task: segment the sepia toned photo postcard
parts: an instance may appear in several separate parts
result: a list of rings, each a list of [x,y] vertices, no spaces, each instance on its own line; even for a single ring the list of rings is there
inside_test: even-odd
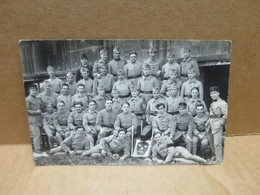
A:
[[[223,162],[228,106],[228,88],[231,53],[231,42],[224,40],[213,41],[209,40],[23,40],[19,42],[23,74],[27,112],[32,145],[33,157],[36,165],[142,165],[197,164],[219,164]]]

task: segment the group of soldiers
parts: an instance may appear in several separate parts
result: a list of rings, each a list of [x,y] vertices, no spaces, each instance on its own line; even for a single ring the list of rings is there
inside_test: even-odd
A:
[[[108,51],[104,49],[100,51],[100,58],[93,66],[89,64],[87,55],[83,54],[81,58],[81,66],[67,73],[65,82],[55,75],[55,68],[48,66],[47,71],[50,78],[43,82],[43,92],[34,84],[29,87],[30,94],[26,99],[29,121],[33,137],[34,153],[42,153],[42,137],[43,131],[47,136],[50,149],[49,154],[63,153],[68,154],[76,154],[90,156],[100,155],[114,157],[112,158],[122,160],[130,158],[134,137],[146,138],[152,136],[151,160],[160,163],[168,163],[173,161],[174,157],[180,156],[186,159],[201,163],[207,162],[204,158],[210,153],[210,160],[221,164],[223,156],[222,152],[223,148],[222,138],[223,130],[226,124],[227,112],[227,103],[220,98],[219,88],[215,86],[210,87],[210,95],[213,101],[208,110],[203,99],[203,83],[197,79],[200,74],[198,64],[195,59],[191,58],[189,49],[182,47],[181,52],[183,60],[179,65],[175,60],[175,55],[171,50],[167,54],[167,63],[163,65],[158,57],[156,48],[149,48],[149,57],[141,63],[137,59],[137,52],[129,52],[129,60],[122,59],[120,49],[116,46],[113,50],[113,59],[108,63]]]

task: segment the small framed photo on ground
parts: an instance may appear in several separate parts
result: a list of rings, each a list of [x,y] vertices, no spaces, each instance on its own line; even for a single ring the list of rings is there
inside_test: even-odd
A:
[[[206,40],[24,40],[20,42],[20,49],[29,126],[32,143],[33,157],[36,165],[150,165],[173,164],[222,164],[223,156],[227,117],[228,85],[231,54],[231,42],[223,40],[214,41]]]

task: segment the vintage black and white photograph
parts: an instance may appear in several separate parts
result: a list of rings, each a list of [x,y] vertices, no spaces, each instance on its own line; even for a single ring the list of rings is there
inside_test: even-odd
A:
[[[224,155],[224,144],[227,120],[229,74],[231,54],[231,42],[222,40],[215,41],[207,40],[25,40],[20,42],[21,61],[23,72],[26,106],[34,160],[36,165],[148,165],[191,164],[222,164]]]

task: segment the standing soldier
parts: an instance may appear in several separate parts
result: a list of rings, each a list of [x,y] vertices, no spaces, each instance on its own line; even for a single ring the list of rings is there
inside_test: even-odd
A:
[[[181,90],[181,98],[182,96],[187,103],[188,101],[191,97],[191,90],[193,87],[197,87],[199,91],[199,97],[202,101],[203,99],[203,87],[202,82],[198,81],[195,77],[195,73],[196,74],[194,70],[193,69],[189,69],[191,70],[188,70],[188,80],[183,83]]]
[[[93,100],[92,99],[89,103],[89,107],[88,111],[85,112],[83,116],[83,125],[86,131],[86,136],[93,140],[93,144],[94,142],[94,137],[98,136],[97,135],[97,130],[95,126],[96,125],[96,121],[98,113],[96,110],[96,102]]]
[[[135,115],[136,114],[131,113],[130,110],[130,104],[126,102],[122,104],[122,113],[118,115],[117,116],[116,120],[114,124],[114,128],[117,132],[118,131],[122,128],[126,129],[127,138],[129,139],[129,143],[130,141],[131,143],[132,133],[136,133],[137,127],[137,119]]]
[[[140,92],[140,96],[143,97],[146,102],[146,103],[152,98],[153,88],[155,88],[159,87],[159,83],[157,79],[153,76],[150,75],[150,65],[146,64],[143,67],[143,74],[142,78],[139,79],[137,83],[137,88]]]
[[[112,108],[112,104],[113,104],[111,99],[107,99],[105,105],[106,108],[100,111],[98,114],[96,122],[96,128],[98,131],[99,132],[98,135],[97,143],[99,143],[101,139],[108,136],[112,134],[114,130],[113,129],[114,123],[116,119],[117,115],[117,114]]]
[[[87,68],[89,71],[90,76],[93,80],[92,72],[93,68],[88,62],[88,58],[86,54],[82,54],[81,59],[81,63],[80,67],[76,69],[76,74],[75,72],[76,78],[76,82],[77,82],[82,79],[82,75],[81,73],[83,68]]]
[[[166,98],[167,112],[172,115],[175,115],[179,113],[178,109],[179,103],[183,102],[184,101],[183,98],[178,95],[179,94],[178,91],[178,87],[176,86],[172,86],[170,90],[171,94],[171,96]]]
[[[94,80],[93,87],[93,94],[94,96],[97,95],[97,87],[101,85],[103,86],[103,90],[104,89],[106,94],[109,95],[111,94],[113,85],[114,83],[114,76],[110,74],[107,73],[107,64],[103,63],[100,62],[100,77],[96,77]]]
[[[141,63],[137,61],[137,54],[134,50],[132,53],[131,51],[129,55],[130,59],[130,62],[125,65],[124,67],[124,71],[127,79],[135,86],[137,85],[137,79],[141,77],[142,69],[142,65]]]
[[[199,104],[203,104],[203,106],[205,113],[207,113],[208,115],[206,106],[205,102],[198,97],[199,91],[197,87],[193,87],[191,90],[191,99],[188,100],[187,105],[187,111],[190,112],[194,117],[197,114],[196,109],[196,105]]]
[[[57,102],[57,109],[56,120],[54,122],[54,126],[56,130],[56,137],[59,144],[66,138],[70,136],[70,130],[68,126],[68,118],[70,114],[70,111],[66,109],[65,108],[65,102],[61,100]]]
[[[178,107],[179,114],[173,116],[173,130],[171,133],[171,137],[174,141],[178,141],[180,140],[185,141],[187,151],[188,150],[191,154],[192,146],[192,137],[194,126],[194,124],[193,119],[191,115],[187,113],[186,109],[187,105],[185,102],[181,102]]]
[[[61,95],[57,97],[57,101],[60,101],[61,100],[65,102],[65,107],[67,110],[71,110],[72,106],[73,106],[72,102],[72,98],[70,94],[69,96],[69,85],[65,83],[62,86],[62,93]]]
[[[157,49],[153,47],[150,47],[149,50],[149,55],[148,59],[147,59],[143,62],[143,66],[147,64],[150,65],[150,74],[155,77],[159,79],[160,79],[161,75],[161,72],[162,64],[161,60],[158,59],[157,53]]]
[[[89,98],[86,94],[85,92],[84,94],[85,90],[85,85],[81,83],[79,84],[78,85],[78,93],[73,96],[72,99],[72,105],[76,104],[74,103],[76,102],[80,102],[78,101],[82,102],[83,106],[83,108],[85,111],[88,107]]]
[[[155,135],[157,132],[161,132],[164,135],[170,136],[171,131],[172,133],[173,123],[172,117],[171,115],[166,113],[165,110],[165,105],[164,103],[160,103],[156,105],[156,107],[158,111],[158,115],[157,116],[153,118],[152,125],[152,129]]]
[[[75,110],[76,111],[71,112],[68,118],[68,125],[71,131],[71,134],[74,134],[75,132],[75,127],[79,125],[83,125],[83,117],[84,113],[83,108],[83,103],[81,102],[75,102],[74,106]]]
[[[175,56],[173,52],[171,51],[170,50],[167,54],[167,56],[168,62],[162,66],[162,72],[164,80],[168,79],[169,77],[169,73],[172,71],[170,70],[175,70],[177,74],[177,77],[180,78],[180,66],[179,64],[175,62]]]
[[[115,47],[113,50],[113,60],[111,60],[108,64],[108,73],[113,75],[116,79],[117,77],[117,72],[119,69],[123,69],[127,62],[126,61],[126,60],[120,58],[121,52],[119,47]]]
[[[220,93],[219,92],[219,88],[216,86],[214,86],[209,88],[211,98],[213,101],[210,106],[210,112],[209,121],[211,129],[209,133],[210,143],[214,143],[214,148],[216,157],[216,161],[217,163],[221,163],[223,159],[222,149],[223,149],[222,143],[222,139],[223,129],[225,127],[227,118],[227,108],[228,106],[226,102],[219,97]]]
[[[100,65],[102,64],[106,64],[107,66],[108,60],[108,51],[106,49],[102,49],[100,52],[100,59],[94,63],[93,70],[93,77],[96,78],[94,77],[99,78],[101,78],[100,69],[101,68]]]
[[[52,90],[52,91],[59,94],[62,88],[63,81],[60,79],[56,77],[55,72],[56,71],[54,67],[50,66],[47,67],[47,72],[50,77],[48,80],[51,84]]]
[[[71,96],[71,97],[76,94],[77,86],[77,84],[74,80],[74,74],[73,76],[72,72],[68,72],[66,76],[67,82],[65,83],[69,85],[69,93]]]
[[[190,50],[187,48],[182,48],[181,51],[181,56],[183,59],[183,60],[180,64],[181,74],[181,78],[183,82],[187,81],[188,79],[188,70],[192,69],[192,71],[193,69],[196,75],[196,77],[199,77],[200,75],[199,67],[198,64],[195,59],[191,58],[190,55]]]
[[[42,111],[45,112],[46,112],[46,108],[48,103],[53,103],[51,104],[56,105],[56,100],[59,95],[59,94],[56,93],[51,90],[51,83],[49,81],[45,80],[43,83],[44,84],[43,88],[44,86],[44,92],[43,92],[39,94],[39,98],[41,99],[42,103]]]
[[[34,151],[36,153],[41,153],[41,113],[42,115],[41,109],[42,103],[40,98],[36,97],[37,93],[37,86],[35,85],[31,85],[29,89],[30,95],[26,98],[26,102],[28,117],[29,122],[31,131],[33,135]]]
[[[86,68],[82,68],[81,71],[81,73],[83,77],[83,79],[82,79],[78,82],[78,86],[79,84],[83,84],[85,86],[84,89],[84,94],[85,92],[88,97],[91,96],[92,96],[93,90],[93,81],[90,77],[89,79],[89,70]]]
[[[205,112],[204,104],[199,103],[199,104],[196,105],[196,111],[197,115],[192,119],[194,119],[195,127],[193,134],[193,139],[192,154],[196,155],[198,143],[200,143],[201,149],[201,153],[204,157],[205,156],[207,148],[208,148],[208,136],[207,132],[208,128],[208,122],[209,116]]]

